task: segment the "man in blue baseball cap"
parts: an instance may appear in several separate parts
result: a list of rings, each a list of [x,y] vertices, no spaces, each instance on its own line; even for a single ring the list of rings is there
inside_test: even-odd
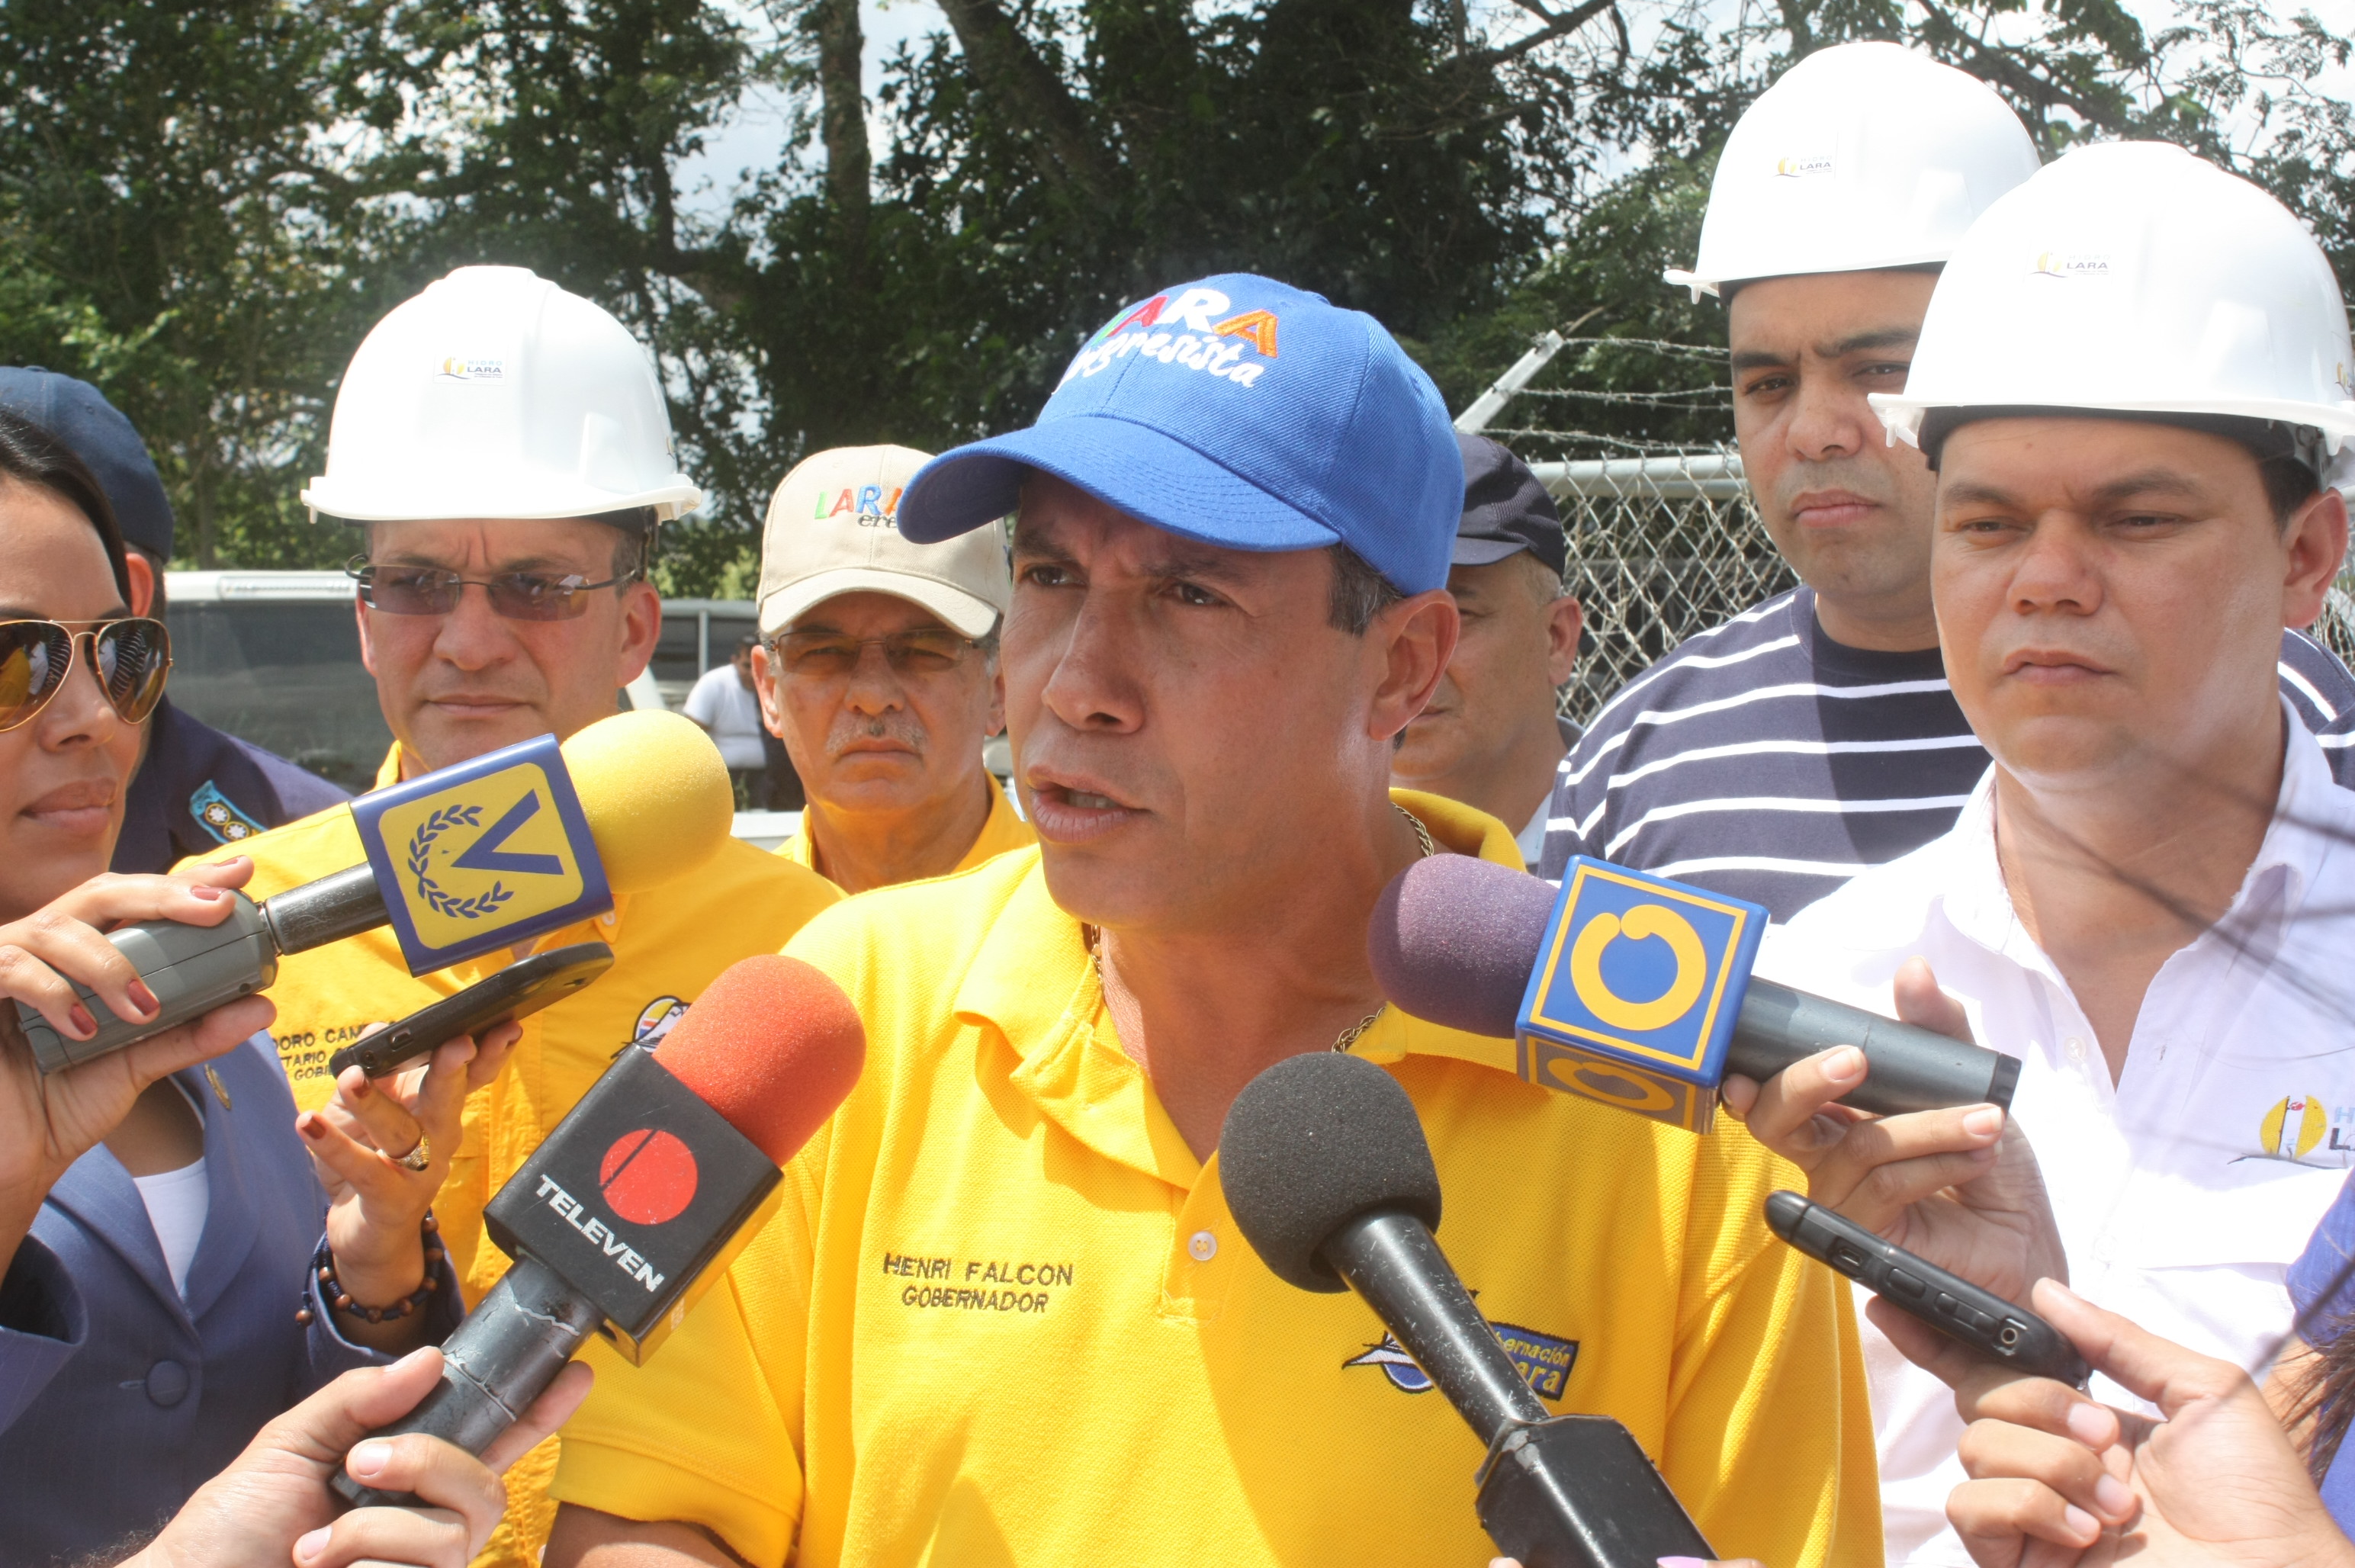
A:
[[[165,872],[183,859],[206,853],[343,802],[347,793],[263,748],[208,727],[176,708],[167,694],[150,716],[143,761],[132,779],[112,869],[117,872]],[[69,448],[100,480],[126,543],[135,614],[165,616],[165,572],[172,553],[175,517],[151,457],[129,420],[86,381],[41,368],[0,367],[0,406],[35,423]]]
[[[1760,1208],[1779,1168],[1741,1132],[1702,1139],[1519,1083],[1505,1049],[1385,1008],[1364,953],[1370,910],[1387,880],[1427,853],[1465,853],[1520,865],[1509,829],[1468,806],[1387,786],[1394,741],[1436,688],[1457,637],[1445,585],[1463,500],[1463,464],[1437,390],[1372,319],[1261,277],[1225,274],[1164,291],[1123,311],[1085,343],[1033,427],[944,453],[914,476],[897,509],[901,533],[927,544],[1015,517],[1002,666],[1021,798],[1040,841],[953,877],[875,890],[817,916],[788,946],[850,995],[868,1031],[865,1075],[843,1108],[787,1170],[784,1203],[712,1293],[643,1369],[598,1354],[598,1391],[565,1435],[548,1564],[1010,1563],[1039,1564],[1485,1563],[1471,1494],[1481,1446],[1360,1302],[1285,1285],[1251,1252],[1225,1205],[1214,1152],[1230,1102],[1263,1068],[1298,1053],[1345,1051],[1387,1067],[1416,1104],[1446,1187],[1448,1251],[1549,1409],[1609,1411],[1634,1428],[1718,1551],[1794,1568],[1879,1562],[1867,1412],[1844,1292],[1764,1232]]]

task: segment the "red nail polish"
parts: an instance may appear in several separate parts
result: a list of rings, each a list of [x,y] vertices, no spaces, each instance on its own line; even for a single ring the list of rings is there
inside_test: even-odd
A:
[[[211,885],[198,884],[190,887],[188,891],[191,896],[201,901],[213,901],[226,897],[226,891]]]
[[[298,1132],[307,1139],[316,1140],[325,1136],[323,1121],[314,1114],[306,1114],[298,1119]]]
[[[160,1004],[152,990],[141,980],[134,977],[126,987],[126,994],[133,1006],[138,1009],[143,1016],[151,1017],[159,1010]]]
[[[84,1005],[78,1001],[69,1009],[69,1021],[78,1038],[88,1039],[97,1032],[97,1024],[93,1015]]]

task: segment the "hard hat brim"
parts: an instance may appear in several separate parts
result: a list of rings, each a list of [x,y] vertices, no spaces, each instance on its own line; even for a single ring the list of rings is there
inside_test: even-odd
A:
[[[661,522],[672,521],[699,508],[704,497],[699,488],[681,476],[672,483],[633,492],[613,492],[583,483],[556,484],[535,482],[509,492],[469,486],[462,492],[432,482],[403,488],[377,484],[340,485],[328,476],[316,476],[300,494],[300,501],[316,516],[357,523],[441,520],[474,517],[519,520],[593,517],[613,512],[653,507]]]
[[[977,639],[986,635],[998,622],[998,608],[960,588],[941,580],[907,571],[868,567],[848,567],[822,571],[791,583],[762,599],[758,609],[761,635],[772,636],[816,605],[847,592],[870,592],[894,596],[921,607],[965,637]]]

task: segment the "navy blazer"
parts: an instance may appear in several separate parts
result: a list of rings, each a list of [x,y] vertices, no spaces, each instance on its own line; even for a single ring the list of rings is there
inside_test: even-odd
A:
[[[323,1232],[325,1197],[294,1127],[295,1107],[271,1037],[261,1033],[211,1063],[218,1088],[202,1065],[175,1075],[202,1113],[209,1209],[182,1301],[133,1179],[102,1145],[79,1159],[58,1184],[0,1285],[0,1566],[36,1568],[92,1553],[157,1526],[240,1451],[263,1424],[342,1371],[387,1359],[342,1339],[317,1300],[309,1264]],[[436,1343],[455,1325],[461,1306],[456,1280],[445,1259],[426,1328]],[[295,1317],[307,1296],[313,1314],[307,1328]]]
[[[165,872],[184,859],[203,854],[346,801],[349,793],[266,750],[203,724],[175,707],[167,694],[149,718],[144,755],[131,781],[110,869],[119,873]]]

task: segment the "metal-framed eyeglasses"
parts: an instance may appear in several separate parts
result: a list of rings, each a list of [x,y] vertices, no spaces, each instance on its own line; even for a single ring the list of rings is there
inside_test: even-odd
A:
[[[455,571],[424,566],[374,564],[357,557],[346,566],[346,574],[356,581],[361,603],[388,613],[420,616],[450,614],[457,608],[465,586],[484,587],[493,612],[505,620],[544,622],[574,619],[586,612],[586,593],[630,581],[622,575],[593,582],[580,574],[520,571],[496,574],[488,579],[467,579]]]
[[[772,655],[791,677],[814,679],[842,679],[856,670],[868,646],[879,646],[891,671],[904,677],[918,678],[944,674],[957,667],[981,643],[947,628],[935,626],[907,629],[880,637],[860,639],[827,630],[797,630],[779,634],[768,641]]]

